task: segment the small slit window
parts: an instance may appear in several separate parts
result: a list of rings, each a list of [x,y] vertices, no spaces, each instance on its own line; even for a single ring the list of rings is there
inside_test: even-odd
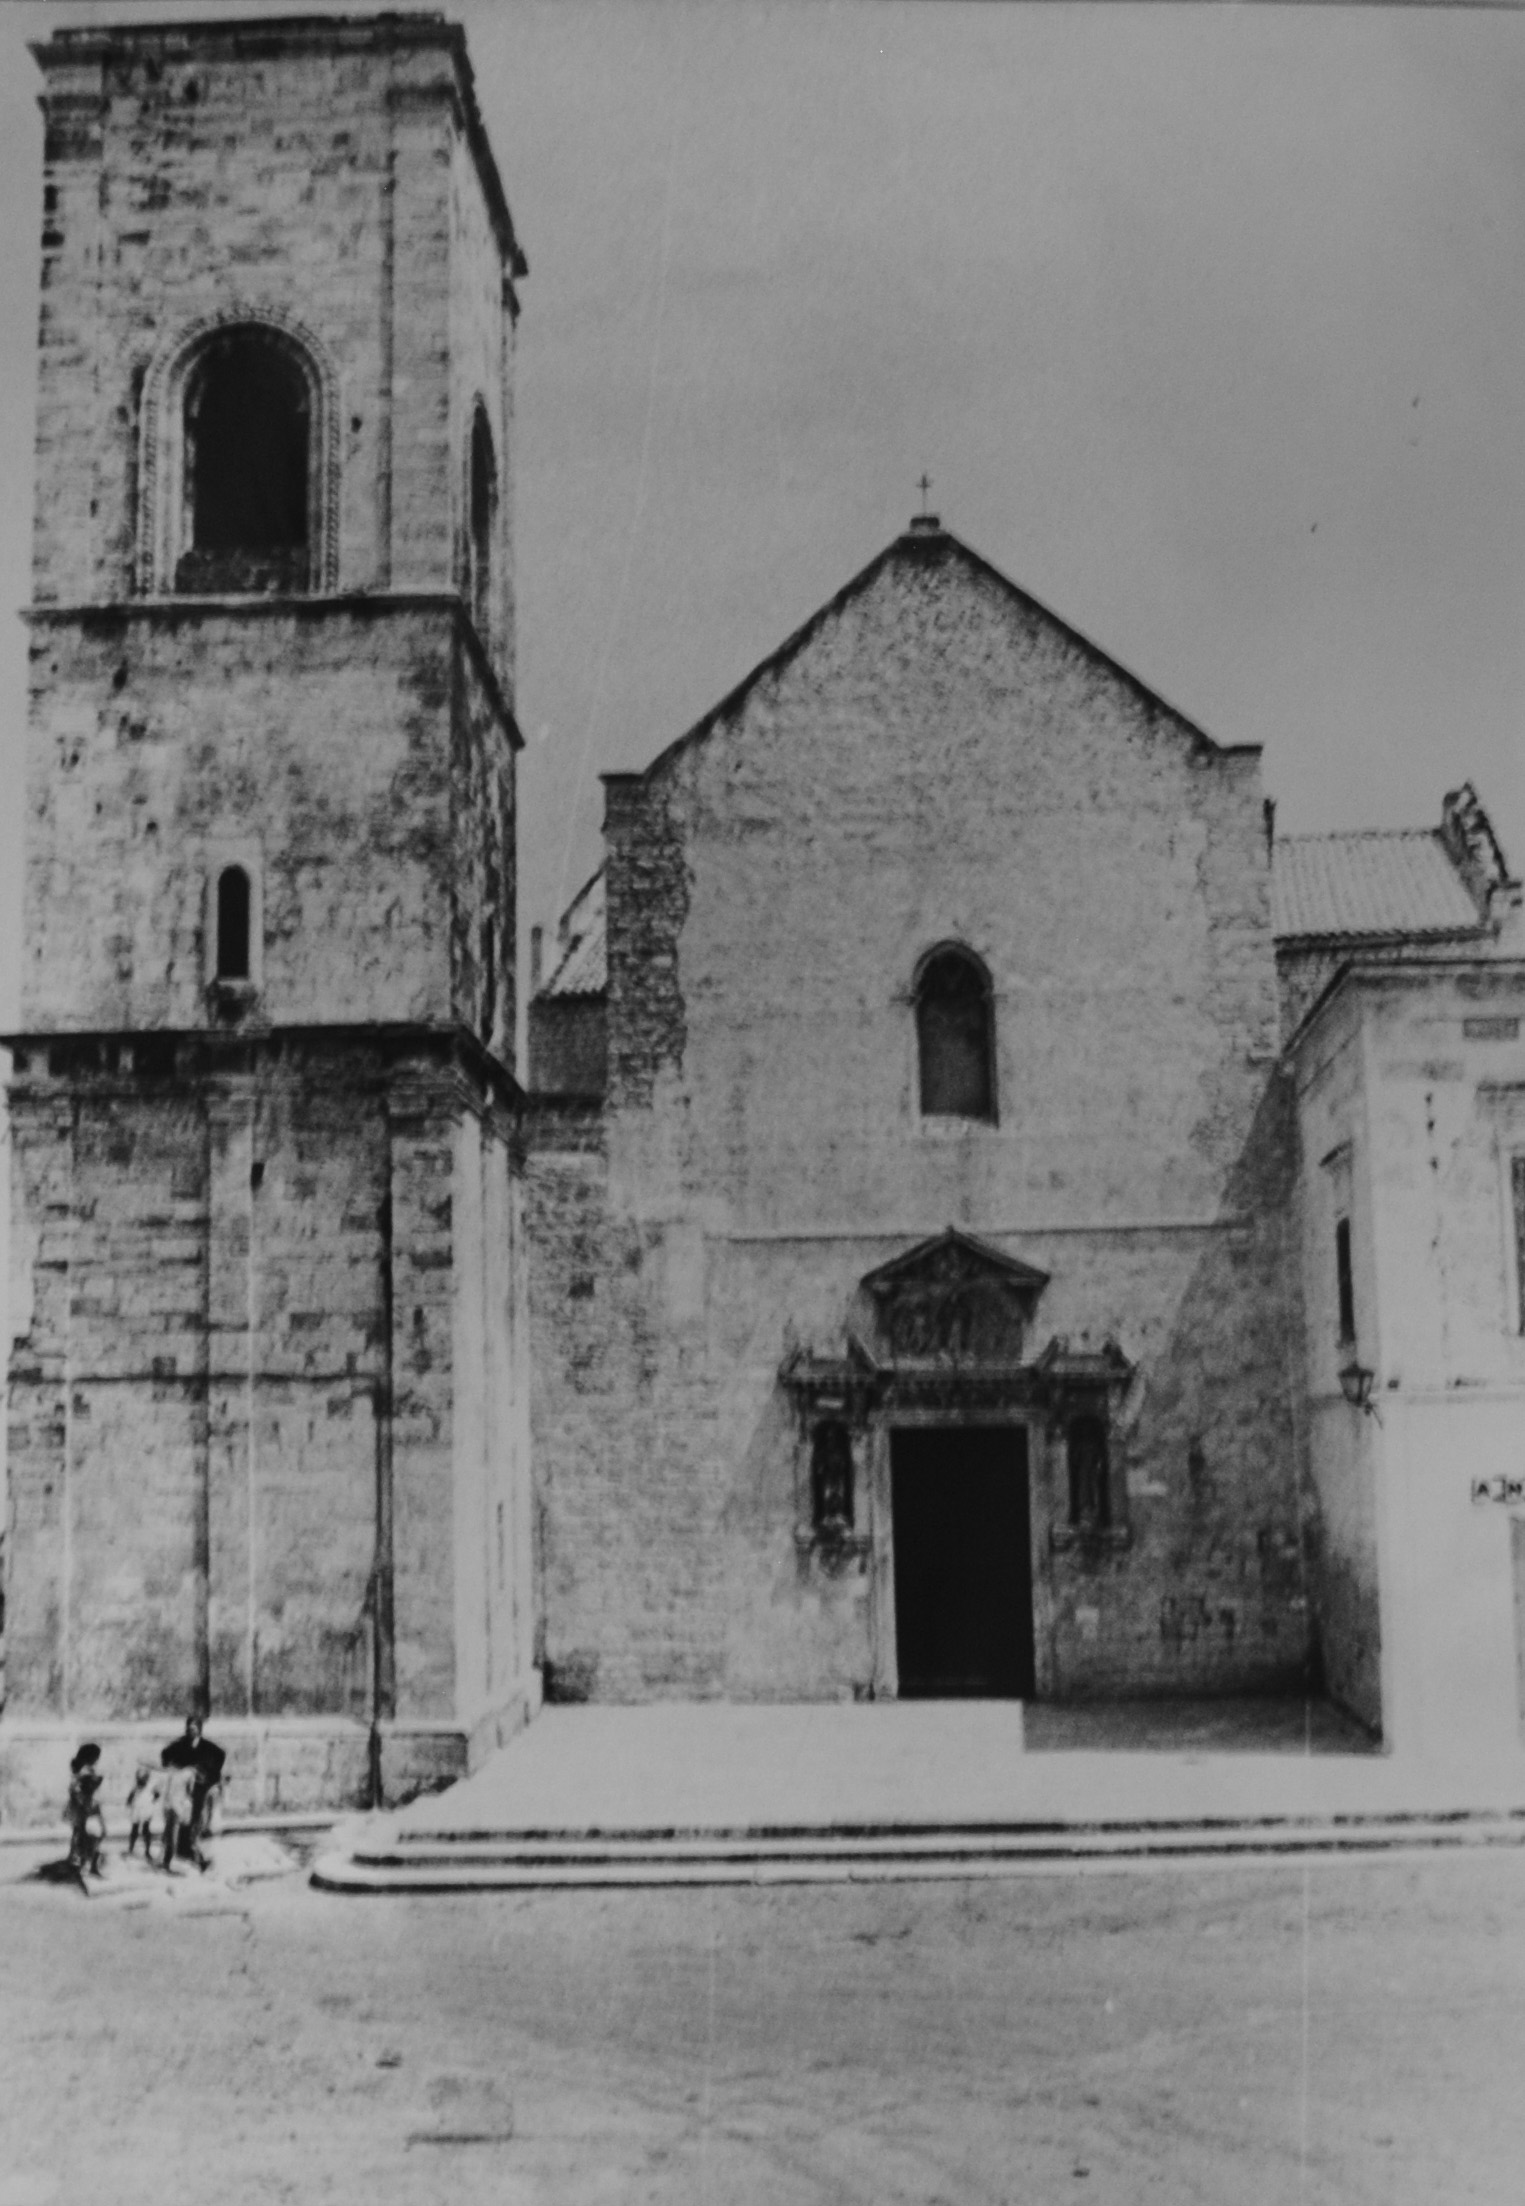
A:
[[[1525,1335],[1525,1153],[1517,1153],[1511,1157],[1511,1200],[1518,1330]]]
[[[1351,1245],[1351,1228],[1348,1216],[1342,1216],[1336,1221],[1335,1243],[1339,1338],[1341,1346],[1354,1346],[1357,1337],[1356,1314]]]
[[[188,593],[297,591],[309,587],[311,518],[311,401],[307,376],[290,345],[270,331],[235,326],[207,343],[187,380],[184,403],[185,550],[178,563],[175,587]]]
[[[485,640],[490,630],[493,598],[493,546],[496,526],[497,474],[490,429],[483,407],[479,404],[474,412],[469,460],[467,590],[474,623]]]
[[[251,885],[249,873],[241,866],[233,865],[223,869],[218,878],[216,896],[216,976],[219,981],[246,982],[251,979]]]
[[[991,989],[983,966],[968,952],[950,947],[936,952],[923,965],[916,987],[916,1022],[919,1068],[920,1113],[989,1122],[994,1120]]]
[[[1076,1529],[1107,1529],[1111,1523],[1109,1451],[1105,1419],[1087,1413],[1070,1419],[1067,1435],[1070,1522]]]

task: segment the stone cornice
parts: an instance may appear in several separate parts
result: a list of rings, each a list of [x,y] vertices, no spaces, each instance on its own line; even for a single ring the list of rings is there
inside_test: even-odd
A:
[[[462,596],[454,590],[392,590],[292,594],[239,594],[204,596],[164,595],[32,604],[22,609],[21,618],[30,627],[121,625],[137,621],[166,624],[206,618],[251,619],[274,616],[308,619],[347,615],[358,619],[410,613],[439,613],[451,617],[488,697],[492,709],[515,751],[523,749],[523,738],[496,671]]]
[[[191,1061],[188,1071],[200,1081],[226,1082],[249,1078],[258,1063],[288,1048],[354,1057],[359,1050],[374,1051],[375,1063],[353,1067],[352,1084],[370,1091],[388,1092],[414,1078],[422,1087],[454,1082],[463,1101],[474,1104],[473,1087],[486,1089],[492,1101],[517,1119],[526,1099],[514,1074],[467,1029],[454,1024],[358,1023],[347,1024],[276,1025],[232,1033],[197,1027],[33,1030],[0,1034],[0,1047],[22,1053],[67,1051],[81,1063],[87,1053],[97,1053],[101,1062],[86,1073],[94,1092],[140,1092],[145,1084],[175,1085],[183,1077],[178,1060],[182,1047]],[[104,1053],[149,1043],[158,1058],[173,1049],[175,1069],[114,1067]],[[12,1073],[12,1094],[20,1086],[64,1081],[70,1073]],[[424,1060],[412,1072],[403,1060]]]

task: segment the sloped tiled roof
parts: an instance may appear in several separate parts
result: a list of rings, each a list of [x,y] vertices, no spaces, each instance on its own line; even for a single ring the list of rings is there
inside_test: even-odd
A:
[[[558,930],[559,961],[538,993],[541,999],[600,995],[607,986],[607,975],[604,874],[601,868],[587,883],[562,918]]]
[[[1428,830],[1359,832],[1279,838],[1273,848],[1273,926],[1277,940],[1348,938],[1401,938],[1464,934],[1482,929],[1482,916],[1437,831]]]

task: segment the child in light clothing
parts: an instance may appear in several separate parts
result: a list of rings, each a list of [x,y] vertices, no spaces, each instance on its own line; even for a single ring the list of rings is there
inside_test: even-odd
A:
[[[175,1861],[180,1848],[182,1831],[189,1832],[192,1823],[195,1770],[191,1766],[180,1765],[167,1767],[163,1772],[163,1867],[167,1873],[173,1874]]]
[[[127,1849],[128,1856],[132,1855],[140,1833],[143,1839],[145,1863],[151,1860],[152,1842],[161,1832],[163,1825],[162,1799],[163,1783],[158,1771],[151,1763],[139,1762],[136,1771],[135,1782],[127,1801],[130,1828]]]

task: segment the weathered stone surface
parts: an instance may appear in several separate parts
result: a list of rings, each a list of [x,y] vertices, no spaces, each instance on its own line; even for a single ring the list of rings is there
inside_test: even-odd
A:
[[[1118,1341],[1138,1373],[1114,1428],[1114,1538],[1069,1538],[1064,1432],[1031,1406],[1003,1410],[1029,1426],[1035,1641],[1040,1692],[1201,1691],[1301,1680],[1308,1648],[1293,1407],[1300,1318],[1285,1236],[1294,1157],[1287,1096],[1275,1070],[1277,1004],[1257,755],[1219,748],[939,532],[904,538],[769,666],[646,772],[608,782],[608,1105],[600,1120],[544,1105],[529,1164],[537,1479],[544,1507],[548,1688],[612,1698],[687,1693],[824,1696],[895,1691],[890,1425],[885,1411],[856,1444],[859,1540],[838,1552],[811,1542],[801,1432],[778,1373],[793,1349],[841,1356],[860,1279],[887,1258],[951,1222],[1048,1273],[1033,1340]],[[912,980],[924,952],[949,939],[973,949],[993,978],[998,1122],[923,1122],[918,1114]],[[953,1400],[921,1421],[990,1416]]]
[[[200,1704],[244,1726],[237,1783],[255,1804],[354,1798],[380,1725],[384,1779],[405,1789],[486,1750],[536,1699],[514,1048],[514,763],[511,532],[513,278],[524,270],[474,104],[460,31],[433,18],[388,18],[62,32],[40,49],[48,119],[28,787],[24,1032],[15,1059],[11,1618],[5,1783],[83,1721],[130,1727]],[[308,391],[309,531],[300,593],[186,596],[186,366],[209,333],[245,324],[289,348]],[[468,604],[467,445],[480,408],[494,449],[487,589]],[[251,877],[248,977],[217,978],[216,880],[228,864]]]
[[[242,1716],[394,1713],[468,1723],[521,1687],[530,1652],[522,1356],[515,1334],[520,1254],[511,1187],[511,1128],[450,1065],[375,1044],[285,1034],[239,1044],[183,1046],[172,1077],[137,1074],[130,1040],[100,1045],[92,1077],[76,1044],[65,1077],[50,1074],[47,1049],[19,1053],[13,1094],[22,1264],[32,1279],[31,1321],[16,1343],[11,1376],[13,1535],[9,1661],[10,1709],[138,1720],[200,1699]]]

